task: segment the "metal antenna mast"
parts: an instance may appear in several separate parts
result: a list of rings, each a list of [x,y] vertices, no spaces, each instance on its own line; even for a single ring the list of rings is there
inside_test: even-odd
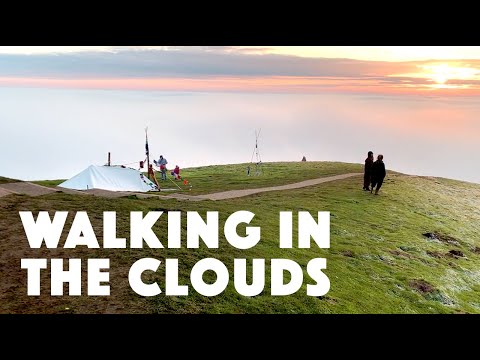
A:
[[[256,160],[255,167],[255,175],[257,176],[261,174],[262,172],[262,164],[260,152],[258,144],[259,137],[261,132],[261,128],[259,131],[255,130],[255,146],[252,155],[251,159],[251,163],[253,163],[253,160],[254,156]],[[248,175],[250,175],[250,166],[248,169]]]

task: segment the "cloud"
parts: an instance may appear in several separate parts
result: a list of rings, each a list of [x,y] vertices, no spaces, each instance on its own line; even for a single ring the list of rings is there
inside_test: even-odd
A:
[[[326,58],[312,58],[268,53],[268,48],[252,47],[130,47],[124,48],[108,47],[97,49],[86,48],[65,50],[59,53],[15,54],[0,54],[0,87],[33,87],[142,90],[217,92],[254,92],[299,93],[332,92],[388,94],[415,94],[429,90],[434,95],[480,95],[480,84],[474,80],[447,79],[444,83],[439,85],[424,71],[427,63],[432,68],[444,69],[436,62],[389,62]],[[474,69],[480,69],[480,60],[456,61],[454,65]]]
[[[264,55],[252,54],[245,50],[231,51],[226,48],[216,48],[211,51],[207,48],[176,48],[164,49],[140,48],[124,50],[118,50],[112,49],[108,52],[79,52],[55,54],[21,55],[0,55],[0,76],[5,77],[17,76],[32,77],[55,77],[59,78],[98,77],[102,78],[113,77],[137,77],[222,76],[331,76],[342,77],[378,75],[386,75],[392,71],[392,64],[385,62],[371,62],[343,59],[326,59],[304,58],[293,56],[268,54]],[[407,72],[413,69],[412,65],[406,64],[395,64],[395,70]]]

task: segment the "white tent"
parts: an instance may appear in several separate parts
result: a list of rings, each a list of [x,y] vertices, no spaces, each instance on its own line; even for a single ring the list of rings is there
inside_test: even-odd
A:
[[[78,190],[99,189],[114,191],[147,192],[150,191],[158,191],[158,187],[143,174],[135,169],[116,166],[98,166],[92,165],[77,175],[57,186],[65,188]]]

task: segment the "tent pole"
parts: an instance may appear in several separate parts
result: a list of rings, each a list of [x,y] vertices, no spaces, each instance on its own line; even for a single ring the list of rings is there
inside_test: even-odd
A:
[[[153,182],[154,182],[159,190],[160,190],[160,186],[155,176],[155,174],[153,170],[153,165],[150,165],[149,149],[148,142],[148,128],[149,127],[145,128],[146,139],[146,143],[147,169],[147,178],[148,178]]]
[[[148,126],[145,130],[146,138],[146,149],[147,163],[147,167],[149,178],[150,176],[150,164],[149,155],[148,138]]]

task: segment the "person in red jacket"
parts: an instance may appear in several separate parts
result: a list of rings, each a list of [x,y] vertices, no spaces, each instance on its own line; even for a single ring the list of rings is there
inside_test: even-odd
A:
[[[367,191],[371,191],[369,187],[371,182],[372,168],[373,167],[374,159],[373,152],[369,150],[367,159],[365,160],[364,175],[364,181],[363,190]]]
[[[180,173],[180,169],[178,165],[177,164],[174,170],[173,169],[172,175],[174,176],[175,180],[180,180],[181,178]]]

